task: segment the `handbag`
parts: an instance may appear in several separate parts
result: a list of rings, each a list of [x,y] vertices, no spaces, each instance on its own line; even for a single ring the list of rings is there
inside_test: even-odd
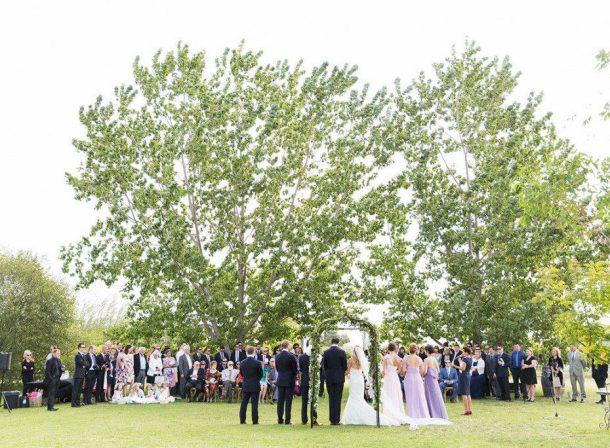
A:
[[[293,393],[295,396],[300,396],[301,394],[301,389],[299,384],[295,384],[294,388]]]

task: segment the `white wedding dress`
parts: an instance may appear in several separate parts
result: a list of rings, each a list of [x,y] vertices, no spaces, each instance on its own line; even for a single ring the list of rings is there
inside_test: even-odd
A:
[[[349,381],[349,396],[343,413],[342,424],[347,425],[377,425],[376,412],[364,399],[364,381],[362,369],[356,369],[352,368],[350,372]],[[380,424],[384,426],[399,426],[400,422],[380,413]]]

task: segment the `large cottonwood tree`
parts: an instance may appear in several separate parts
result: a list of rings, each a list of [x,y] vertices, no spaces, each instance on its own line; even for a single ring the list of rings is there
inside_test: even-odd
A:
[[[208,67],[205,52],[190,53],[188,47],[180,43],[175,51],[156,54],[149,67],[136,60],[133,66],[135,85],[117,87],[112,101],[99,99],[79,113],[87,134],[73,143],[84,160],[78,171],[67,176],[78,200],[93,202],[100,219],[80,242],[64,249],[65,269],[78,276],[83,287],[98,279],[110,284],[123,277],[133,301],[130,318],[152,335],[183,328],[203,330],[204,339],[229,342],[255,336],[262,338],[281,326],[283,318],[290,317],[305,325],[321,313],[332,314],[351,293],[351,284],[345,281],[357,255],[354,244],[372,241],[379,225],[376,210],[380,197],[371,183],[383,162],[383,121],[388,100],[385,90],[371,95],[365,85],[356,91],[356,66],[332,67],[325,64],[307,71],[302,63],[292,66],[285,61],[261,64],[261,54],[245,50],[243,46],[227,51]]]

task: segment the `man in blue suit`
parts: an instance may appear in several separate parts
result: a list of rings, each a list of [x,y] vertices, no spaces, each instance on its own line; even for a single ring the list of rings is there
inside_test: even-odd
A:
[[[520,397],[520,391],[525,400],[527,396],[525,389],[525,384],[521,383],[520,385],[520,377],[522,362],[525,358],[525,353],[522,351],[519,343],[516,343],[513,347],[513,351],[510,356],[510,369],[513,380],[514,394],[515,400],[518,400]]]
[[[278,424],[291,424],[291,409],[296,378],[298,370],[297,359],[289,350],[290,344],[289,340],[284,340],[281,345],[282,351],[276,356],[275,361],[278,377],[277,381],[278,399],[277,406]]]
[[[241,424],[246,424],[246,419],[247,407],[249,402],[251,403],[252,417],[252,424],[258,424],[258,402],[260,390],[260,382],[263,372],[262,364],[256,358],[254,347],[248,346],[246,350],[247,357],[240,364],[240,371],[243,377],[242,390],[242,398],[239,415]]]
[[[442,393],[446,387],[453,387],[451,394],[451,402],[455,402],[457,400],[458,386],[458,377],[457,370],[452,367],[452,363],[449,359],[445,363],[445,367],[441,369],[439,383]]]

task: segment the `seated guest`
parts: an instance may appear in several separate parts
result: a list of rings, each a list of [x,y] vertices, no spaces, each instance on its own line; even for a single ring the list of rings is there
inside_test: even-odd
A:
[[[188,370],[186,377],[185,392],[190,396],[190,391],[193,387],[195,390],[195,394],[192,398],[192,400],[196,401],[200,393],[203,393],[203,389],[205,376],[205,370],[201,368],[201,363],[198,361],[194,361],[192,368]]]
[[[26,388],[26,384],[34,381],[34,377],[35,367],[32,352],[28,350],[26,350],[23,355],[23,359],[22,363],[21,374],[23,389],[23,395],[25,395],[27,391]]]
[[[236,388],[240,388],[242,385],[243,381],[243,377],[240,370],[241,364],[242,363],[238,362],[236,363],[235,364],[235,369],[239,372],[236,378],[236,380],[235,384]]]
[[[234,369],[234,364],[231,360],[228,364],[226,360],[222,362],[224,362],[225,366],[221,373],[221,379],[223,386],[222,398],[228,398],[228,402],[231,403],[233,398],[233,389],[235,385],[237,376],[239,372],[238,370]]]
[[[444,393],[445,388],[453,387],[453,390],[451,392],[451,402],[456,402],[458,391],[458,374],[456,370],[453,366],[451,359],[445,361],[445,367],[441,369],[439,383],[442,392]]]
[[[471,399],[480,399],[484,397],[485,391],[485,361],[482,359],[480,350],[476,350],[473,356],[473,360],[471,372]]]
[[[211,400],[215,395],[217,389],[220,382],[221,375],[219,371],[217,370],[217,366],[216,361],[212,361],[210,369],[207,370],[206,375],[206,387],[208,396],[208,400]]]

